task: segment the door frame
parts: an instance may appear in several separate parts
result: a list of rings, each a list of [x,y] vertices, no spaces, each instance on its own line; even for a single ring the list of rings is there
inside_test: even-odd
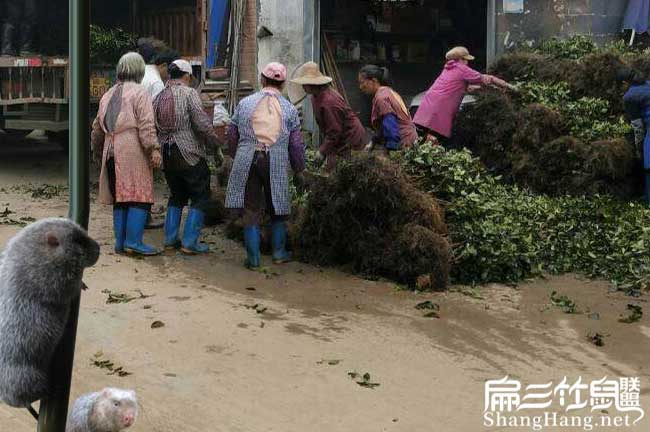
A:
[[[321,5],[320,0],[303,0],[303,49],[305,62],[312,61],[320,65],[321,47],[320,23],[321,21]],[[311,131],[312,148],[317,148],[320,144],[320,134],[318,126],[315,121],[310,98],[306,98],[303,104],[303,126],[306,130]]]
[[[304,38],[304,55],[305,61],[314,61],[320,64],[320,14],[321,0],[303,0]],[[487,66],[491,65],[496,58],[496,29],[497,25],[496,20],[496,8],[497,10],[496,0],[487,0],[487,25],[486,44]]]

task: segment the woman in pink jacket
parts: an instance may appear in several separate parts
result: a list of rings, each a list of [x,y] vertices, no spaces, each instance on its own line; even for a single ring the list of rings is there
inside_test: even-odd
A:
[[[444,142],[451,137],[454,120],[463,100],[465,94],[470,86],[494,85],[498,87],[514,89],[510,84],[494,76],[481,74],[468,66],[468,62],[475,59],[465,47],[456,47],[446,54],[447,62],[442,73],[427,92],[414,118],[414,122],[421,131],[434,137],[439,141]]]
[[[101,99],[97,116],[93,124],[91,143],[95,161],[101,164],[98,201],[102,204],[113,205],[113,217],[115,236],[115,252],[133,255],[151,256],[161,253],[155,248],[143,243],[143,233],[149,210],[154,201],[153,169],[161,166],[162,159],[156,129],[152,100],[145,88],[140,84],[145,74],[145,62],[138,53],[127,53],[120,60],[117,67],[117,82]]]

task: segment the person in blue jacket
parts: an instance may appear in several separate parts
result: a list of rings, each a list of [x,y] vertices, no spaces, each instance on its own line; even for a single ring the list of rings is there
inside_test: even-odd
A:
[[[650,205],[650,84],[641,73],[632,69],[624,69],[618,72],[617,77],[619,81],[624,83],[628,88],[624,96],[624,104],[626,115],[631,122],[634,131],[637,154],[643,159],[643,163],[645,183],[646,204]]]

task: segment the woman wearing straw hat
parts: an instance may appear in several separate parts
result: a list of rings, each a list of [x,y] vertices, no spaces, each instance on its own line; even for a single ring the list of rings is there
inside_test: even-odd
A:
[[[336,167],[339,158],[350,158],[352,150],[362,150],[366,143],[366,132],[359,118],[342,96],[335,90],[331,86],[333,79],[323,74],[315,62],[307,62],[301,69],[301,74],[290,82],[302,86],[304,92],[312,96],[312,105],[316,121],[325,139],[320,147],[316,157],[318,163],[322,163],[326,160],[325,170],[331,173]]]
[[[516,89],[515,87],[496,77],[483,74],[469,67],[468,63],[475,59],[465,47],[455,47],[446,54],[447,61],[442,72],[433,85],[427,92],[414,118],[414,122],[422,134],[444,143],[451,137],[454,120],[462,102],[464,96],[469,86],[477,86],[492,85],[502,88]]]

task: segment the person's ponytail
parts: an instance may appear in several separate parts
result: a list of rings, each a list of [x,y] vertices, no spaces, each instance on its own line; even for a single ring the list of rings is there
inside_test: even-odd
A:
[[[359,74],[368,79],[375,79],[383,86],[391,86],[391,78],[389,69],[385,67],[381,67],[376,65],[367,65],[360,69]]]

